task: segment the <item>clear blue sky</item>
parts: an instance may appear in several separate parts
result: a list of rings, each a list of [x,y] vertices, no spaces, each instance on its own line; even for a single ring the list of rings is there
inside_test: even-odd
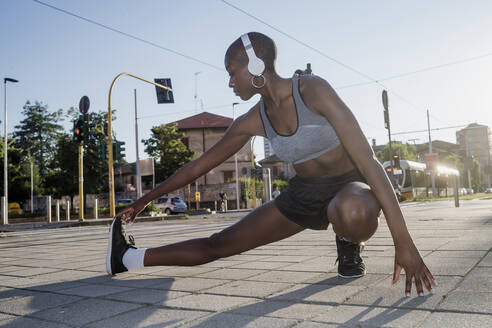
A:
[[[393,132],[426,129],[426,109],[431,110],[431,127],[445,127],[476,122],[492,126],[492,18],[492,1],[475,1],[291,1],[229,0],[229,2],[293,37],[322,52],[323,56],[219,0],[197,1],[186,0],[180,1],[79,0],[75,1],[48,0],[44,2],[211,64],[221,69],[204,65],[59,12],[30,0],[0,0],[0,77],[14,77],[21,83],[8,85],[8,132],[22,119],[21,110],[26,100],[38,100],[49,105],[50,110],[77,106],[81,96],[86,95],[91,99],[91,110],[107,110],[107,95],[111,81],[119,72],[129,72],[149,79],[171,76],[175,93],[175,105],[157,105],[154,87],[130,78],[124,78],[117,82],[113,94],[113,106],[117,111],[114,129],[118,139],[126,141],[127,161],[135,160],[133,89],[138,89],[139,139],[148,138],[152,126],[181,119],[194,114],[195,72],[201,72],[197,78],[198,96],[203,102],[203,110],[226,116],[232,116],[232,102],[241,102],[236,108],[240,114],[246,112],[254,102],[242,103],[227,86],[228,76],[222,68],[224,52],[231,42],[246,31],[258,31],[273,37],[278,47],[278,73],[286,78],[310,61],[314,73],[328,79],[355,114],[368,139],[375,138],[379,144],[387,142],[387,133],[384,128],[381,98],[382,85],[373,83],[347,88],[340,87],[370,80],[325,57],[331,57],[376,80],[429,67],[481,56],[476,59],[382,82],[388,88]],[[432,132],[433,138],[454,142],[456,128]],[[427,140],[426,132],[396,136],[397,141],[418,138],[420,143]],[[263,155],[262,143],[259,137],[255,147],[260,159]],[[141,144],[140,157],[147,157]],[[67,130],[73,125],[63,122]]]

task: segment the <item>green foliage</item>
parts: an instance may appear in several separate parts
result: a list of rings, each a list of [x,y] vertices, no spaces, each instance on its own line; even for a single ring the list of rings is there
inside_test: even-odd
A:
[[[276,190],[275,189],[276,186],[280,192],[284,191],[288,186],[289,185],[288,181],[283,180],[279,179],[277,179],[272,181],[272,190]]]
[[[165,180],[181,167],[192,160],[195,155],[194,151],[186,147],[181,140],[185,134],[178,131],[177,124],[169,124],[165,125],[156,126],[151,129],[152,134],[150,138],[142,141],[146,147],[145,149],[146,153],[156,159],[155,171],[156,177],[156,182]]]
[[[400,142],[396,141],[392,141],[391,146],[392,144],[392,154],[400,154],[400,160],[404,160],[417,161],[417,154],[415,145],[409,144],[404,144]],[[382,151],[376,151],[376,156],[381,163],[386,162],[384,161],[389,161],[389,142]]]
[[[252,179],[250,178],[240,177],[239,180],[240,185],[241,201],[246,203],[248,199],[252,199]],[[255,179],[255,185],[256,197],[257,199],[261,199],[263,195],[264,188],[263,183],[263,181],[259,179]]]
[[[15,147],[23,150],[25,154],[31,154],[35,164],[38,166],[41,179],[41,186],[45,186],[45,180],[49,173],[49,164],[52,160],[57,148],[55,143],[62,132],[63,134],[63,127],[56,123],[63,120],[62,111],[61,109],[52,113],[48,112],[48,106],[37,101],[32,105],[28,100],[23,108],[22,114],[26,117],[15,128],[13,135],[15,140]]]

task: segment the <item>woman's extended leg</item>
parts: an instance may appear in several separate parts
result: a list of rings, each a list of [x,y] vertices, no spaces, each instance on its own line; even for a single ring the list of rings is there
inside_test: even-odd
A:
[[[359,243],[367,240],[376,232],[379,222],[380,206],[378,202],[367,184],[360,182],[351,182],[342,188],[333,199],[328,206],[328,217],[336,234],[345,238],[355,243]]]
[[[255,210],[233,225],[207,238],[199,238],[154,248],[147,249],[144,259],[144,266],[174,265],[189,266],[202,264],[210,262],[220,258],[231,256],[254,248],[286,238],[305,229],[284,216],[276,207],[272,201]]]

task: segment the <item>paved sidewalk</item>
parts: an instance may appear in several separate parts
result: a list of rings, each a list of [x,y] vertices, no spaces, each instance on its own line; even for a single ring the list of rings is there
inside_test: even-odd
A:
[[[492,316],[492,200],[461,201],[461,207],[455,210],[453,202],[441,202],[404,205],[403,209],[408,226],[421,253],[439,283],[435,294],[422,297],[404,297],[404,279],[395,286],[391,286],[394,248],[384,218],[376,235],[369,241],[363,254],[368,268],[368,274],[361,279],[345,280],[336,277],[336,249],[333,231],[306,231],[288,239],[235,256],[197,267],[154,267],[110,277],[105,274],[105,262],[108,226],[91,226],[3,233],[0,239],[0,327],[105,327],[293,327],[298,328],[341,327],[491,327]],[[140,223],[127,228],[140,247],[149,247],[209,235],[233,223],[234,219],[210,219]]]

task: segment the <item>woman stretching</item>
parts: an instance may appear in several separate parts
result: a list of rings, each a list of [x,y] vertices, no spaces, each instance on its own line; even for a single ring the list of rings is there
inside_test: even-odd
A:
[[[374,234],[378,226],[380,210],[384,212],[395,246],[394,284],[398,279],[403,268],[406,274],[405,294],[410,295],[413,280],[418,294],[423,297],[423,284],[430,292],[435,281],[422,259],[408,231],[393,189],[386,174],[374,154],[352,113],[326,81],[316,76],[295,76],[287,79],[279,76],[275,69],[277,51],[273,40],[260,33],[251,32],[243,35],[230,45],[225,55],[225,66],[230,76],[229,87],[244,101],[257,94],[261,95],[260,101],[232,123],[221,140],[201,156],[183,167],[153,190],[116,215],[110,229],[107,269],[108,273],[113,274],[145,266],[194,266],[241,253],[260,246],[287,238],[306,229],[326,230],[330,223],[335,233],[338,256],[338,274],[346,279],[365,275],[365,266],[360,256],[361,244]],[[138,249],[129,244],[122,233],[122,220],[132,222],[148,203],[163,195],[174,191],[192,182],[229,158],[243,147],[254,135],[268,138],[277,156],[284,161],[292,163],[297,175],[290,180],[288,189],[271,201],[254,210],[235,224],[207,238],[194,239],[154,248]]]

